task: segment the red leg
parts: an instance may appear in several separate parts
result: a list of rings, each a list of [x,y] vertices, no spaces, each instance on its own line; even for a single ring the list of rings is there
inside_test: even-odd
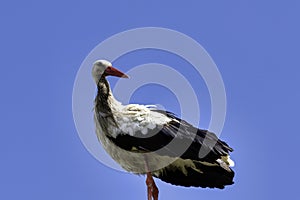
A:
[[[152,196],[153,198],[153,200],[158,200],[158,195],[159,191],[157,187],[151,174],[151,172],[147,172],[147,180],[146,178],[147,192],[148,200],[152,200]]]
[[[152,196],[151,187],[148,186],[147,180],[146,179],[147,189],[147,200],[152,200]]]

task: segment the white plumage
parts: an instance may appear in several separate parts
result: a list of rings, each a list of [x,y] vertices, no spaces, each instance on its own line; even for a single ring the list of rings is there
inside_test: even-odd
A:
[[[112,110],[112,112],[116,120],[118,127],[114,126],[110,127],[112,136],[115,137],[119,134],[129,134],[130,136],[134,136],[136,132],[141,132],[142,134],[147,135],[149,129],[152,130],[156,128],[161,127],[165,124],[171,121],[171,119],[161,113],[153,112],[147,106],[135,104],[130,104],[126,106],[124,106],[118,103],[118,107],[116,108],[119,110]]]

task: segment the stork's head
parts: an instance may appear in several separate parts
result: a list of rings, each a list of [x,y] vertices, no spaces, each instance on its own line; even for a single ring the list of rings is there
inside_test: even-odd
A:
[[[113,65],[108,61],[104,60],[98,60],[94,63],[92,71],[92,75],[96,84],[97,84],[102,76],[108,76],[108,75],[125,78],[128,78],[128,76],[122,72],[117,69],[111,66]]]

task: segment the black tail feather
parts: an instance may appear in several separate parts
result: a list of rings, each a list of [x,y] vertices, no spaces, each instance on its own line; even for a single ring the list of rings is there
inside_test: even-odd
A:
[[[179,161],[176,161],[168,166],[160,170],[153,175],[165,182],[177,185],[188,187],[192,186],[196,187],[200,187],[207,188],[205,187],[214,188],[218,188],[223,189],[227,185],[232,185],[233,183],[234,172],[232,170],[228,171],[224,169],[218,165],[213,166],[209,166],[196,161],[191,165],[187,165],[183,166],[181,162],[188,162],[183,160]],[[189,162],[192,162],[190,159]]]

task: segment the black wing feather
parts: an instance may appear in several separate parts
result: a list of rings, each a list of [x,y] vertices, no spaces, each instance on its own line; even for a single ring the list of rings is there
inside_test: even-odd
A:
[[[179,157],[185,159],[190,159],[200,161],[215,162],[215,160],[221,157],[230,154],[228,153],[234,150],[224,142],[218,139],[215,134],[206,130],[196,128],[190,124],[185,121],[178,118],[172,113],[159,110],[152,110],[152,111],[161,113],[173,119],[170,122],[159,129],[150,130],[146,138],[141,132],[136,132],[134,137],[127,134],[120,134],[115,138],[111,137],[110,139],[118,146],[126,150],[130,151],[134,149],[134,151],[149,152],[157,151],[161,149],[163,151],[158,151],[160,154],[175,157]],[[169,149],[165,148],[171,141],[179,145],[185,145],[189,148],[187,148],[182,155],[181,148],[173,148]],[[206,156],[201,157],[200,150]]]

